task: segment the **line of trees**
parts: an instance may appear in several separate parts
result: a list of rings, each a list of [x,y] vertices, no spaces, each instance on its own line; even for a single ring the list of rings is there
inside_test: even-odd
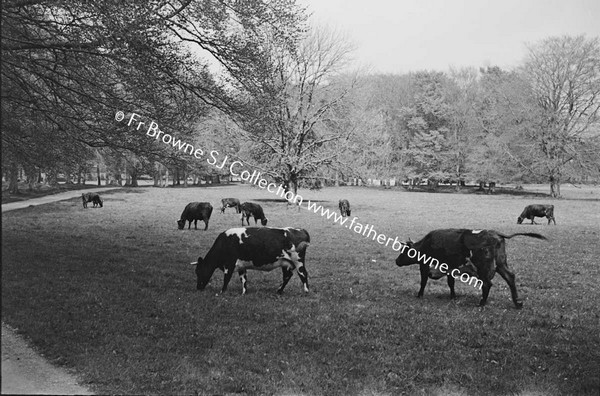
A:
[[[535,182],[548,183],[552,197],[560,196],[560,184],[566,182],[599,182],[600,175],[600,43],[598,38],[566,37],[549,38],[529,47],[528,56],[522,65],[510,71],[494,67],[453,70],[449,72],[423,71],[401,75],[377,75],[367,77],[355,94],[364,122],[350,156],[359,162],[360,174],[405,179],[427,179],[434,185],[442,181],[453,181],[459,189],[463,181],[496,182]]]
[[[143,137],[139,131],[114,122],[116,110],[142,114],[182,140],[241,159],[296,193],[298,186],[319,186],[319,181],[344,177],[393,177],[401,179],[427,179],[433,184],[450,180],[459,187],[466,180],[506,182],[547,182],[553,196],[560,196],[560,183],[594,181],[600,178],[600,45],[597,37],[551,37],[529,47],[527,59],[513,71],[492,67],[449,71],[419,71],[403,75],[377,75],[347,71],[353,47],[340,33],[307,24],[307,12],[293,0],[102,1],[3,1],[2,24],[2,126],[2,169],[12,192],[18,192],[17,177],[23,171],[29,180],[36,180],[43,171],[53,183],[59,173],[83,175],[102,162],[119,183],[123,169],[131,186],[142,173],[153,176],[157,185],[170,173],[177,180],[216,172],[205,164]]]

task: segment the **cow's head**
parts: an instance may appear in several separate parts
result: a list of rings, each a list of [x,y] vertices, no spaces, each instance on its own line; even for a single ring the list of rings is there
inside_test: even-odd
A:
[[[178,228],[179,229],[181,230],[184,229],[185,224],[185,220],[181,219],[179,220],[177,220]]]
[[[210,266],[208,262],[199,257],[197,262],[190,263],[196,266],[195,270],[197,277],[197,290],[204,290],[211,278],[216,268]]]
[[[414,243],[409,237],[408,241],[403,243],[404,247],[403,246],[402,251],[396,260],[396,265],[401,267],[410,265],[415,264],[418,262],[415,258],[410,258],[407,253],[409,249],[413,248],[414,247]]]
[[[99,203],[98,201],[100,207],[102,208],[103,206],[103,200],[101,199],[99,199]]]
[[[517,224],[522,224],[522,223],[524,219],[524,218],[519,216],[517,220]]]
[[[268,221],[269,220],[265,217],[261,219],[261,224],[264,226],[266,226]]]

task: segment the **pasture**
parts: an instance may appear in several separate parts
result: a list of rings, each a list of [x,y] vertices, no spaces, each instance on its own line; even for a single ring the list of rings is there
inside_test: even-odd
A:
[[[104,209],[82,209],[80,198],[2,214],[2,317],[51,360],[82,373],[84,384],[102,394],[249,394],[308,395],[443,394],[468,395],[491,394],[598,394],[600,357],[599,314],[600,201],[596,200],[535,198],[501,195],[433,194],[345,187],[298,193],[336,211],[339,198],[349,199],[353,216],[388,236],[416,240],[435,228],[490,228],[505,233],[540,232],[549,242],[520,237],[507,240],[507,254],[524,308],[515,310],[505,281],[497,275],[486,307],[478,308],[481,291],[457,281],[457,300],[451,300],[445,279],[429,282],[423,299],[416,299],[420,274],[417,266],[399,268],[393,263],[398,253],[314,213],[289,209],[271,193],[244,185],[203,188],[150,188],[126,189],[103,194]],[[281,272],[248,272],[248,294],[242,297],[239,279],[235,275],[226,293],[218,296],[224,275],[217,270],[205,292],[197,291],[194,269],[189,263],[205,255],[219,233],[242,223],[232,208],[219,213],[220,199],[228,196],[261,203],[272,227],[293,226],[308,229],[312,240],[306,259],[311,291],[304,295],[296,273],[280,297],[275,292],[281,281]],[[210,201],[214,207],[208,230],[178,230],[176,222],[187,202]],[[530,203],[554,203],[557,226],[546,226],[546,219],[536,219],[541,225],[516,224],[517,215]]]

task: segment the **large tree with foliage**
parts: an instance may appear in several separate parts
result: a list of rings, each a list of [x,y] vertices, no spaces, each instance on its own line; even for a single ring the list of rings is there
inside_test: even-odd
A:
[[[156,149],[143,142],[138,131],[115,128],[113,117],[116,110],[134,111],[158,122],[162,126],[180,130],[206,114],[209,107],[216,107],[231,113],[237,111],[238,101],[227,91],[232,82],[264,69],[261,44],[252,40],[266,25],[278,32],[294,31],[287,16],[294,3],[286,0],[260,1],[129,1],[39,1],[3,1],[2,24],[2,107],[3,153],[14,160],[15,166],[31,164],[41,167],[42,152],[51,148],[63,159],[81,151],[78,147],[110,147],[144,156]],[[223,66],[223,79],[215,79],[209,70],[207,58]],[[182,115],[182,102],[193,119]]]
[[[583,36],[573,37],[566,36],[549,38],[529,47],[529,53],[526,61],[522,68],[522,74],[530,86],[537,109],[535,126],[527,131],[527,136],[532,142],[531,153],[534,160],[529,169],[535,174],[542,176],[549,182],[552,196],[560,196],[560,184],[567,180],[576,180],[585,175],[598,175],[600,159],[598,140],[600,133],[598,118],[600,107],[600,42],[598,38],[588,39]]]
[[[271,29],[267,29],[256,39],[266,47],[265,55],[269,58],[264,63],[265,67],[251,80],[243,79],[236,84],[240,100],[245,102],[245,112],[230,114],[238,127],[236,132],[246,139],[251,150],[246,158],[247,162],[262,168],[264,172],[283,184],[290,191],[296,192],[300,181],[314,177],[317,171],[323,167],[339,165],[340,151],[335,149],[340,141],[348,138],[353,131],[346,115],[351,111],[344,99],[357,81],[353,76],[339,76],[340,69],[345,66],[352,48],[344,38],[334,31],[321,28],[311,28],[303,34],[292,34],[281,36]]]

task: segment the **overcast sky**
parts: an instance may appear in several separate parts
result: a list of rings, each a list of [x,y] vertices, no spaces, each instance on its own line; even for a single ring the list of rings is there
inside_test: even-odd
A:
[[[526,54],[526,43],[534,43],[551,36],[586,34],[587,38],[600,37],[600,0],[382,0],[298,0],[299,4],[306,6],[316,22],[346,32],[357,48],[353,56],[359,64],[370,65],[373,72],[403,73],[422,69],[444,71],[451,67],[496,65],[507,69],[519,64]]]

